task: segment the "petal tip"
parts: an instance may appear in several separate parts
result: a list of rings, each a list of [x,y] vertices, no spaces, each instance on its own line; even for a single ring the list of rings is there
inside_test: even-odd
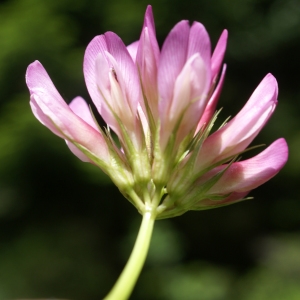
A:
[[[222,32],[221,36],[222,38],[227,40],[228,38],[228,30],[226,29],[225,28]]]
[[[153,10],[151,5],[147,5],[146,12],[145,14],[147,15],[150,14],[152,15],[153,14]]]
[[[40,83],[47,81],[49,77],[46,71],[41,63],[37,60],[28,65],[25,76],[25,80],[30,93],[32,93],[32,89],[40,85],[42,84]]]
[[[279,138],[272,144],[275,144],[277,148],[279,153],[280,153],[282,163],[282,167],[284,166],[288,159],[289,152],[288,145],[285,139],[283,138]]]
[[[35,60],[35,61],[29,64],[26,71],[26,80],[28,76],[28,74],[29,76],[31,72],[36,69],[42,67],[42,64],[37,60]]]

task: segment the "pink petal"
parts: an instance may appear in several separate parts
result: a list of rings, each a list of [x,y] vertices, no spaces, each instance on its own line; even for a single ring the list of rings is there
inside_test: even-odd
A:
[[[148,29],[149,37],[150,37],[151,45],[154,57],[155,57],[156,64],[158,64],[160,53],[159,45],[158,45],[156,37],[155,23],[154,20],[152,8],[149,4],[146,10],[144,21],[143,30],[146,28]]]
[[[154,34],[155,36],[155,24],[153,15],[152,6],[150,5],[148,5],[146,9],[144,20],[144,27],[152,28],[151,29],[151,30]]]
[[[215,49],[211,58],[211,68],[212,74],[211,72],[212,81],[215,81],[220,71],[221,67],[224,57],[226,49],[227,43],[228,34],[227,30],[224,30],[221,35],[215,48]]]
[[[261,185],[276,175],[286,163],[288,156],[288,147],[286,142],[282,137],[274,142],[266,149],[262,152],[254,157],[247,160],[234,163],[225,172],[219,181],[213,186],[209,192],[209,194],[225,194],[233,192],[243,193],[251,190]],[[220,166],[213,171],[215,172],[225,168],[225,166]]]
[[[97,86],[97,82],[96,77],[97,79],[96,66],[96,60],[99,56],[99,54],[102,54],[103,58],[102,64],[105,74],[109,68],[108,63],[105,58],[104,52],[108,50],[106,42],[104,35],[100,35],[95,37],[89,44],[86,49],[84,59],[84,63],[83,67],[85,80],[89,93],[97,109],[101,114],[101,108],[103,101],[102,95],[100,94]],[[103,85],[109,89],[109,82],[108,75]]]
[[[96,79],[99,91],[104,95],[104,100],[101,107],[101,114],[106,123],[120,136],[122,135],[120,130],[118,121],[115,116],[116,114],[122,122],[125,127],[131,131],[134,130],[135,113],[136,113],[135,109],[131,107],[127,97],[126,96],[126,90],[119,66],[114,58],[110,53],[106,52],[105,54],[106,58],[104,58],[100,53],[96,63],[96,71],[97,75]],[[103,68],[103,63],[105,59],[107,60],[112,67],[106,70]]]
[[[140,90],[139,79],[136,67],[122,40],[115,34],[111,32],[108,32],[103,35],[94,38],[88,46],[85,54],[84,63],[84,72],[87,86],[93,101],[106,122],[111,126],[110,122],[112,122],[110,118],[103,115],[103,106],[107,106],[105,100],[110,104],[110,85],[109,74],[113,71],[122,91],[123,107],[129,106],[134,115],[136,112],[138,103],[140,99]],[[110,110],[106,107],[104,110],[107,112]],[[101,93],[107,98],[104,100]]]
[[[70,103],[69,106],[73,112],[88,124],[92,127],[99,132],[98,124],[96,124],[94,119],[92,115],[89,107],[83,98],[78,96],[79,97],[74,98]]]
[[[128,53],[129,53],[133,61],[136,62],[136,57],[139,44],[139,41],[136,41],[132,43],[127,46]]]
[[[100,132],[98,126],[92,116],[89,108],[87,104],[84,100],[84,99],[80,97],[77,97],[73,99],[69,105],[69,106],[73,112],[88,124],[92,127],[99,132]],[[81,160],[85,162],[90,162],[92,161],[77,148],[77,147],[67,140],[66,139],[66,143],[69,148],[74,155],[75,155]]]
[[[184,111],[191,102],[200,102],[200,98],[205,98],[207,91],[207,82],[209,82],[209,78],[207,78],[207,70],[203,60],[198,53],[192,56],[187,62],[181,72],[178,76],[175,83],[173,100],[168,114],[170,119],[177,119],[179,115]]]
[[[221,94],[222,89],[224,82],[227,65],[224,65],[221,75],[220,79],[211,97],[199,122],[197,127],[196,132],[198,132],[205,124],[207,125],[211,119],[215,112],[218,101]]]
[[[117,64],[119,72],[116,73],[117,78],[126,97],[127,101],[133,112],[136,112],[139,100],[141,95],[139,79],[136,67],[123,42],[117,35],[112,32],[106,32],[105,37],[108,49],[108,51],[115,60]],[[120,82],[121,78],[123,82]]]
[[[207,74],[206,76],[210,78],[211,74],[210,75],[211,65],[211,45],[209,36],[205,28],[202,24],[198,22],[194,22],[190,30],[189,39],[188,52],[187,56],[188,58],[195,54],[195,53],[199,53],[205,65],[207,70]],[[207,81],[207,88],[210,84],[210,79],[208,83]]]
[[[173,97],[173,93],[175,82],[186,62],[187,58],[188,45],[189,33],[190,29],[187,21],[181,21],[172,29],[165,41],[162,48],[159,64],[158,75],[158,88],[160,97],[159,110],[160,116],[164,116],[168,109],[169,103]]]
[[[253,140],[264,126],[272,114],[277,104],[278,89],[276,79],[269,73],[262,81],[256,89],[244,107],[231,121],[206,139],[203,145],[197,161],[197,167],[200,169],[210,164],[240,152],[244,150]]]
[[[101,160],[105,161],[109,161],[109,156],[105,141],[101,134],[74,113],[64,101],[56,89],[47,73],[41,64],[37,60],[28,67],[26,74],[26,80],[31,96],[30,103],[34,114],[44,125],[57,135],[71,142],[75,142],[86,148],[89,151]]]
[[[144,25],[139,42],[139,47],[138,49],[136,61],[140,75],[144,95],[148,104],[149,104],[154,119],[158,119],[158,98],[157,79],[157,75],[159,55],[159,47],[156,39],[153,16],[151,6],[148,6],[145,16]]]
[[[105,36],[101,35],[102,36],[97,36],[91,41],[86,50],[84,60],[84,74],[87,87],[91,97],[97,109],[107,124],[118,134],[118,125],[116,120],[113,115],[112,111],[110,109],[107,105],[107,103],[111,103],[111,86],[110,82],[109,75],[112,70],[111,65],[107,58],[108,49]]]
[[[30,105],[33,113],[36,118],[45,126],[53,132],[53,133],[62,138],[64,138],[64,136],[60,131],[55,125],[50,118],[46,115],[45,114],[39,106],[39,105],[36,101],[37,96],[32,95],[31,97],[30,95]]]
[[[73,144],[67,140],[65,140],[66,143],[70,151],[82,161],[85,162],[94,163]]]
[[[162,121],[162,134],[161,139],[162,143],[167,142],[166,136],[169,136],[172,131],[174,126],[179,118],[184,112],[184,116],[180,124],[179,131],[177,137],[179,143],[191,130],[195,129],[198,121],[199,115],[201,115],[206,105],[207,97],[207,82],[210,82],[209,72],[207,72],[207,67],[198,53],[196,53],[188,60],[182,71],[179,75],[176,81],[174,91],[174,97],[169,111]]]

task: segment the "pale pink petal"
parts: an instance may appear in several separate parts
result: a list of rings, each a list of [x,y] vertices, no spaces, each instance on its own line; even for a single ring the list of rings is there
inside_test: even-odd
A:
[[[99,53],[97,57],[95,58],[94,73],[94,81],[97,94],[98,100],[96,107],[97,107],[98,111],[102,113],[102,110],[103,106],[107,106],[108,105],[106,104],[111,102],[111,84],[109,79],[109,75],[112,70],[112,69],[106,55],[107,51],[102,52],[104,53]],[[96,105],[95,101],[94,102]]]
[[[142,102],[140,103],[145,111],[145,104],[147,103],[151,109],[152,115],[154,119],[158,119],[158,99],[157,76],[157,72],[158,68],[156,59],[154,54],[152,44],[151,46],[151,41],[148,28],[144,28],[140,40],[139,47],[137,55],[137,64],[140,75],[142,88],[146,103]]]
[[[262,81],[256,89],[244,107],[235,117],[219,130],[215,132],[206,139],[203,145],[197,161],[197,168],[200,169],[212,163],[243,151],[253,140],[264,126],[272,114],[277,104],[278,89],[276,79],[269,73]]]
[[[108,63],[105,58],[104,54],[107,49],[106,41],[104,35],[100,35],[95,37],[88,45],[85,52],[83,68],[86,85],[90,95],[97,109],[101,114],[101,107],[103,102],[103,98],[98,88],[97,84],[97,80],[96,80],[98,76],[96,68],[96,62],[101,54],[103,58],[101,64],[103,71],[101,71],[105,74],[109,68]],[[102,76],[105,80],[104,79],[103,85],[109,89],[109,82],[108,77]],[[107,91],[101,87],[101,88],[102,91]]]
[[[155,36],[155,24],[153,14],[152,6],[150,5],[148,5],[146,9],[144,20],[144,27],[152,28],[151,29],[151,30],[154,34]]]
[[[110,73],[115,72],[112,67],[111,63],[107,57],[107,54],[109,54],[105,35],[101,35],[94,38],[90,43],[87,48],[85,53],[84,64],[84,73],[87,87],[91,97],[96,107],[103,118],[108,125],[110,127],[118,134],[120,134],[119,129],[118,123],[113,114],[109,106],[112,104],[111,94],[111,90]]]
[[[72,142],[78,143],[96,156],[104,162],[109,160],[109,153],[104,139],[102,135],[73,112],[60,96],[47,73],[41,64],[37,60],[29,66],[26,73],[26,80],[31,96],[31,101],[30,103],[34,113],[41,122],[57,135]]]
[[[151,45],[154,57],[157,65],[159,61],[160,51],[158,43],[157,43],[155,26],[152,8],[149,4],[148,6],[145,14],[143,29],[148,28],[149,37],[151,42]]]
[[[148,6],[145,16],[144,25],[139,42],[139,47],[138,49],[136,61],[141,79],[144,96],[151,109],[152,115],[154,119],[158,119],[158,96],[157,79],[157,75],[159,55],[159,47],[156,38],[155,32],[153,15],[151,6]],[[143,103],[140,104],[144,107]]]
[[[138,109],[139,116],[141,123],[144,135],[146,140],[150,138],[151,136],[148,120],[145,115],[144,111],[140,105],[139,104]],[[150,144],[151,142],[150,140],[146,141]]]
[[[202,115],[197,127],[196,132],[198,132],[205,124],[207,125],[213,116],[216,110],[216,108],[219,98],[221,94],[222,89],[224,82],[226,70],[226,64],[224,64],[220,79],[207,105],[203,114]]]
[[[90,109],[84,99],[80,97],[76,97],[70,102],[69,106],[73,112],[88,124],[92,127],[99,132],[99,129],[97,124],[96,124],[94,119],[91,113]],[[85,162],[93,162],[85,155],[75,146],[70,142],[66,139],[66,143],[69,148],[74,155],[75,155],[81,160]]]
[[[131,57],[134,62],[136,61],[136,57],[139,44],[139,41],[136,41],[128,45],[127,46],[128,53],[129,53]]]
[[[122,91],[119,86],[120,95],[120,99],[115,99],[113,91],[116,89],[112,88],[112,84],[111,79],[115,80],[115,72],[113,68],[108,66],[112,64],[110,63],[107,58],[110,54],[106,51],[104,54],[100,53],[96,59],[95,66],[95,80],[98,91],[100,96],[102,100],[100,113],[102,117],[107,124],[111,128],[119,135],[120,131],[118,123],[114,115],[114,111],[118,115],[119,110],[115,111],[120,106],[114,102],[118,102],[125,103]],[[115,88],[115,83],[113,83],[113,84]]]
[[[66,143],[70,151],[82,161],[85,162],[87,162],[94,163],[73,144],[67,140],[65,140]]]
[[[53,132],[53,133],[62,138],[64,138],[64,136],[60,131],[55,125],[52,121],[42,110],[39,106],[39,105],[36,101],[37,96],[33,95],[31,95],[30,98],[30,105],[33,113],[36,118],[45,126]]]
[[[97,80],[97,77],[104,78],[109,69],[114,68],[118,68],[119,74],[116,74],[122,90],[126,99],[127,99],[128,103],[133,110],[136,110],[140,96],[139,79],[135,65],[126,47],[120,38],[115,34],[111,32],[108,32],[103,35],[95,37],[88,46],[85,53],[84,64],[84,73],[87,86],[90,94],[97,108],[100,108],[100,114],[103,101],[98,86],[100,80]],[[111,54],[117,65],[112,65],[112,61],[107,58],[107,53]],[[107,78],[105,81],[105,86],[109,88],[108,80],[109,74],[107,74]],[[103,65],[104,70],[101,74],[97,74]],[[100,56],[104,57],[99,61]],[[106,61],[108,65],[105,64]]]
[[[212,70],[211,77],[213,82],[215,81],[220,71],[224,57],[226,49],[227,43],[228,34],[227,30],[224,30],[221,35],[216,46],[212,56],[211,59],[211,72]]]
[[[115,34],[107,31],[104,35],[96,37],[88,46],[86,51],[84,65],[84,71],[87,84],[91,96],[104,120],[116,133],[122,140],[122,133],[119,127],[119,122],[116,117],[122,122],[129,132],[135,132],[137,107],[140,100],[141,94],[139,79],[136,66],[122,40]]]
[[[95,66],[95,79],[97,90],[99,94],[99,99],[101,99],[101,109],[97,111],[99,111],[101,115],[104,120],[108,125],[116,134],[120,136],[120,130],[118,122],[115,117],[114,112],[118,115],[119,109],[115,111],[116,107],[119,108],[119,106],[114,102],[121,102],[123,106],[125,103],[122,91],[119,86],[120,95],[119,99],[115,99],[113,91],[116,89],[112,88],[112,84],[111,79],[115,80],[115,72],[114,68],[110,67],[111,63],[108,58],[108,56],[112,56],[106,51],[104,53],[100,53],[96,59]],[[113,83],[113,84],[115,88],[115,84]]]
[[[158,88],[160,97],[159,108],[159,113],[162,118],[167,112],[169,108],[169,104],[173,97],[174,86],[177,78],[185,64],[187,59],[188,43],[190,27],[187,21],[181,21],[172,29],[165,41],[163,45],[160,57],[158,73]]]
[[[220,179],[211,189],[208,193],[211,194],[227,194],[233,192],[238,192],[240,193],[249,191],[261,185],[276,175],[286,163],[288,156],[288,147],[286,142],[282,137],[274,142],[266,149],[262,152],[254,157],[243,161],[233,163],[225,172]],[[217,172],[226,167],[225,166],[220,166],[213,171]]]
[[[112,32],[106,32],[105,35],[108,51],[115,60],[117,65],[111,66],[116,69],[116,76],[119,83],[127,101],[126,105],[128,104],[133,112],[137,110],[138,103],[140,99],[141,93],[139,81],[139,78],[136,67],[122,40],[118,36]]]
[[[188,58],[192,56],[196,53],[199,53],[205,65],[207,70],[207,74],[206,76],[210,78],[211,74],[210,75],[211,65],[211,45],[209,36],[205,28],[202,24],[198,22],[194,22],[190,30],[189,39],[188,52],[187,56]],[[211,79],[206,83],[207,85],[207,89],[210,84]]]
[[[79,97],[74,98],[69,104],[69,106],[73,112],[88,124],[92,127],[99,132],[99,128],[94,119],[91,113],[91,111],[89,107],[83,98],[78,96]]]
[[[118,133],[122,133],[119,128],[119,124],[114,116],[117,115],[119,119],[126,128],[130,131],[134,131],[137,107],[135,107],[131,104],[133,104],[127,96],[127,87],[125,86],[119,66],[114,58],[110,53],[106,53],[107,58],[112,66],[113,66],[113,70],[109,71],[110,89],[110,98],[109,102],[104,104],[102,108],[106,107],[107,111],[102,110],[102,115],[104,119],[109,125],[114,130]],[[101,78],[98,79],[100,82]],[[114,113],[113,115],[112,110]]]
[[[200,57],[198,53],[192,56],[187,62],[181,72],[178,76],[175,83],[174,90],[174,95],[173,100],[171,104],[168,116],[171,119],[177,120],[184,110],[193,102],[200,102],[200,99],[206,96],[207,88],[207,81],[209,81],[209,78],[207,78],[207,72],[206,67],[201,57]]]
[[[195,130],[199,117],[204,111],[207,101],[207,84],[210,80],[209,73],[202,59],[198,53],[195,53],[188,61],[176,81],[175,87],[174,98],[169,114],[169,118],[173,117],[175,121],[179,119],[180,115],[184,112],[178,133],[178,143],[192,130]]]

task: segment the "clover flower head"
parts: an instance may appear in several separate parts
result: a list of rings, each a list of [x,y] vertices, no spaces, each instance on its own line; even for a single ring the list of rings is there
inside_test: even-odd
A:
[[[227,30],[223,31],[213,52],[207,31],[201,23],[195,22],[191,25],[186,21],[181,21],[173,27],[160,50],[156,37],[152,8],[149,5],[146,11],[140,39],[126,47],[120,38],[113,32],[107,32],[94,38],[87,47],[84,58],[84,75],[88,90],[97,110],[108,125],[105,129],[99,127],[85,101],[77,96],[69,105],[62,99],[42,65],[37,60],[28,66],[26,80],[30,93],[30,104],[33,112],[38,120],[55,134],[64,139],[72,152],[80,159],[98,166],[108,175],[127,199],[143,214],[148,210],[154,210],[157,219],[172,217],[182,214],[189,210],[199,210],[213,208],[237,202],[243,200],[249,192],[277,174],[287,161],[288,149],[285,140],[280,138],[255,157],[245,160],[237,161],[238,156],[244,152],[266,123],[274,111],[277,104],[278,89],[276,79],[270,73],[262,80],[240,112],[232,119],[210,134],[217,115],[215,111],[224,81],[226,68],[223,62],[227,40]],[[114,134],[119,142],[115,143]]]

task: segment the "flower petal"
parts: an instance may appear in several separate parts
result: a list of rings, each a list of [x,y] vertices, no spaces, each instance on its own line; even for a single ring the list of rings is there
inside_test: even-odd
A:
[[[99,132],[100,132],[98,126],[95,122],[92,116],[89,108],[87,104],[84,100],[84,99],[80,97],[76,97],[70,102],[69,106],[73,112],[88,124],[92,127]],[[73,144],[67,140],[65,140],[67,145],[72,153],[78,157],[81,160],[85,162],[93,162],[84,154]]]
[[[203,144],[202,148],[197,160],[197,168],[200,169],[212,163],[236,154],[244,150],[253,140],[271,116],[277,104],[278,88],[276,79],[269,73],[262,81],[256,89],[244,107],[231,121],[208,137]]]
[[[221,67],[224,57],[227,44],[228,33],[227,30],[224,30],[221,35],[215,48],[215,49],[211,58],[211,72],[212,70],[211,77],[213,82],[215,81],[220,71]]]
[[[95,37],[88,46],[85,54],[84,65],[84,72],[87,86],[90,94],[94,102],[100,113],[109,126],[115,126],[114,122],[110,125],[112,113],[108,113],[110,109],[106,106],[111,102],[111,82],[109,78],[111,72],[113,72],[120,87],[122,98],[119,102],[125,107],[129,107],[134,116],[137,110],[137,106],[140,99],[140,88],[138,74],[134,63],[129,53],[121,39],[115,34],[111,32],[108,32],[103,35]],[[103,109],[106,113],[103,116]]]
[[[221,91],[224,83],[226,70],[227,67],[225,63],[220,78],[220,79],[207,105],[203,114],[202,115],[197,127],[196,132],[198,132],[205,124],[207,125],[211,119],[215,112],[218,101],[221,94]]]
[[[64,101],[56,89],[47,73],[41,64],[37,61],[29,65],[26,75],[26,80],[31,96],[30,102],[33,112],[38,119],[55,134],[71,142],[75,142],[85,148],[105,163],[109,160],[109,153],[104,139],[100,132],[96,130],[82,119],[75,114]]]
[[[182,71],[178,76],[175,83],[173,100],[171,104],[168,116],[171,119],[177,119],[183,112],[192,101],[195,102],[202,96],[206,80],[206,72],[203,61],[199,55],[196,54],[190,58],[185,65]]]
[[[129,53],[133,61],[136,62],[136,57],[139,44],[139,41],[136,41],[128,45],[127,46],[128,53]]]
[[[242,161],[233,163],[225,172],[217,183],[210,189],[209,194],[226,194],[234,192],[243,193],[251,190],[261,185],[276,175],[286,163],[288,156],[288,147],[285,139],[281,138],[274,142],[267,148],[259,154],[252,158]],[[227,166],[220,166],[213,171],[216,173]]]
[[[157,75],[159,55],[159,47],[156,39],[154,23],[153,15],[151,6],[148,6],[145,16],[144,25],[140,38],[136,61],[140,75],[144,96],[151,110],[153,118],[157,120],[158,116],[158,98],[157,79]]]
[[[142,34],[143,34],[144,29],[147,28],[148,30],[149,37],[151,44],[153,54],[155,59],[156,64],[157,66],[159,61],[160,51],[159,46],[156,38],[156,34],[155,25],[152,8],[149,4],[147,8],[145,14],[143,27]]]
[[[136,67],[122,40],[118,36],[112,32],[106,32],[105,37],[108,49],[108,51],[115,60],[117,64],[118,68],[118,72],[115,73],[117,77],[120,85],[126,97],[127,102],[123,105],[130,105],[132,112],[136,112],[137,108],[140,98],[141,93],[140,88],[139,79]]]
[[[209,36],[205,28],[202,24],[198,22],[194,22],[190,29],[189,40],[188,50],[187,57],[189,58],[196,53],[199,53],[206,67],[207,71],[207,75],[210,79],[211,73],[210,75],[211,65],[211,45]],[[210,80],[206,83],[207,85],[207,89],[210,84]]]
[[[159,113],[162,118],[167,112],[169,108],[170,101],[172,101],[175,82],[186,62],[187,58],[188,45],[189,33],[190,29],[187,21],[181,21],[173,28],[167,37],[163,45],[160,57],[158,73],[158,88],[160,97],[159,104]]]
[[[136,111],[131,107],[127,97],[126,96],[126,89],[119,66],[114,58],[110,53],[106,52],[105,54],[107,59],[112,67],[108,71],[107,73],[102,72],[101,70],[103,58],[101,54],[99,56],[96,63],[97,77],[97,81],[99,89],[103,95],[108,94],[105,96],[105,100],[102,105],[101,114],[103,118],[110,127],[120,136],[122,135],[117,117],[129,131],[133,131],[134,127],[135,115]],[[108,83],[109,87],[106,91],[102,89],[102,83],[108,78],[109,82]],[[104,89],[107,87],[103,87]]]
[[[108,63],[105,58],[104,53],[106,51],[108,51],[106,41],[104,35],[100,35],[95,37],[89,44],[86,49],[84,59],[84,63],[83,67],[85,80],[87,88],[92,99],[96,107],[101,115],[101,107],[104,100],[101,94],[98,89],[97,82],[96,77],[97,79],[96,61],[99,57],[99,54],[102,54],[103,59],[101,63],[104,75],[103,78],[105,78],[103,85],[109,89],[109,84],[108,75],[106,78],[105,75],[109,69]],[[102,90],[106,91],[107,90],[102,87]]]
[[[179,127],[178,138],[180,142],[192,129],[196,127],[198,120],[200,114],[201,116],[206,106],[207,98],[207,82],[210,82],[209,72],[207,72],[207,67],[198,52],[189,59],[177,79],[175,85],[174,92],[174,96],[168,116],[169,120],[173,121],[173,126],[183,113],[183,117]],[[164,125],[162,122],[162,130],[164,131]],[[169,128],[169,132],[173,131]]]
[[[79,97],[74,98],[69,104],[70,109],[78,116],[83,120],[97,131],[100,132],[99,128],[94,119],[92,115],[89,107],[83,98],[78,96]]]

